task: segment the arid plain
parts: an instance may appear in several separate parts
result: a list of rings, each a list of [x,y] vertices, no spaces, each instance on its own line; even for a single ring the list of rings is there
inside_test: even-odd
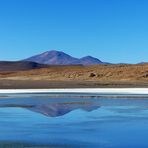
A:
[[[4,71],[0,71],[0,88],[54,88],[80,88],[113,87],[148,87],[148,64],[134,64],[136,65],[128,64],[118,64],[120,65],[108,64],[110,65],[106,65],[84,66],[80,65],[74,66],[50,66],[43,68],[31,69],[19,70]]]

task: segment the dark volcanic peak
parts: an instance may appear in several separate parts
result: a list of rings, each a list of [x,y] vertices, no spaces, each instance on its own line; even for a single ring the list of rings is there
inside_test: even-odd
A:
[[[103,64],[103,62],[96,58],[89,56],[84,57],[80,59],[73,57],[61,51],[51,50],[52,51],[48,51],[41,54],[37,55],[34,56],[24,60],[25,61],[29,61],[36,62],[41,64],[56,65],[90,65],[99,64]]]

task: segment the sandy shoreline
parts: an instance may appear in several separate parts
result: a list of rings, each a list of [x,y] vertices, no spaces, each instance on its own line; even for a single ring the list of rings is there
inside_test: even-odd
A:
[[[4,94],[8,93],[6,94],[23,93],[85,93],[94,94],[92,93],[99,94],[131,94],[144,95],[148,95],[148,88],[75,88],[69,89],[65,88],[67,89],[0,89],[0,94]]]

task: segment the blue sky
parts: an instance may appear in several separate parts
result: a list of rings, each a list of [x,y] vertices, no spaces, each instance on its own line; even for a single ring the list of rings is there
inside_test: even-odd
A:
[[[87,55],[92,55],[104,61],[116,63],[121,62],[126,62],[135,63],[143,61],[148,61],[148,0],[0,0],[0,60],[18,60],[49,50],[61,50],[76,57],[81,57]]]

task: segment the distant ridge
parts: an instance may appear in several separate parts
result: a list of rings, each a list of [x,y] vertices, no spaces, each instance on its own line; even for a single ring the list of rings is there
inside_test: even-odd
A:
[[[44,53],[33,56],[24,60],[25,61],[29,61],[38,63],[42,64],[55,65],[91,65],[100,64],[104,64],[103,62],[98,59],[91,56],[87,56],[79,59],[71,56],[61,51],[52,50],[50,51],[44,52]]]
[[[17,71],[28,70],[42,68],[48,67],[48,65],[39,64],[34,62],[24,61],[12,61],[14,62],[10,61],[0,61],[0,72],[3,71],[1,72],[10,71]]]
[[[89,65],[102,64],[103,62],[98,59],[91,56],[88,56],[84,57],[80,59],[80,63],[83,65]]]

